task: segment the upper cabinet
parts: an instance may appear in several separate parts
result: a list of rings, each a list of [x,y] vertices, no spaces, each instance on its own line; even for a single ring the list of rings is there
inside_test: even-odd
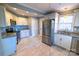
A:
[[[6,26],[10,26],[11,25],[10,20],[10,19],[16,21],[17,20],[17,16],[11,13],[6,10],[5,9],[5,13],[6,17],[5,15],[6,19]]]
[[[6,19],[6,26],[11,26],[11,24],[10,20],[16,21],[16,25],[28,25],[28,18],[20,17],[17,16],[13,14],[6,10],[5,9],[5,13],[6,17],[5,15]]]
[[[0,27],[5,27],[6,26],[6,22],[5,13],[5,8],[4,8],[0,6]]]
[[[9,12],[5,10],[5,14],[6,20],[6,26],[10,26],[11,24],[10,23],[10,19],[14,18],[12,16],[10,12],[9,14]]]
[[[74,13],[74,17],[75,15],[74,20],[74,26],[79,26],[79,11],[78,11]]]
[[[17,25],[28,25],[28,18],[20,17],[18,17],[16,21]]]

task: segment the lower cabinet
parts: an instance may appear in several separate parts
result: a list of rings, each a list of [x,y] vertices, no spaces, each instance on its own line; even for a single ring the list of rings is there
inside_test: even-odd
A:
[[[55,39],[54,37],[55,41],[54,39],[56,45],[60,46],[68,50],[70,50],[71,46],[72,37],[70,36],[59,34],[55,34]]]
[[[0,42],[0,52],[1,50],[0,55],[1,56],[6,56],[14,54],[16,51],[16,37],[6,37],[8,38],[1,39]]]
[[[70,50],[71,48],[72,37],[70,36],[62,35],[62,47],[67,48],[65,49]]]
[[[20,33],[20,37],[23,38],[30,36],[30,30],[21,30]]]
[[[57,34],[55,34],[54,37],[54,44],[60,46],[61,45],[61,41],[60,38],[61,40],[61,35]]]

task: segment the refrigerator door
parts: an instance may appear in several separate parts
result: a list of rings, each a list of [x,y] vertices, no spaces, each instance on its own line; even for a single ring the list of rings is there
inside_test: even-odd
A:
[[[50,41],[51,38],[47,36],[43,35],[42,38],[42,42],[50,46],[51,46],[51,39]]]
[[[43,30],[42,34],[48,36],[52,35],[50,34],[51,30],[51,20],[44,20],[43,23]]]

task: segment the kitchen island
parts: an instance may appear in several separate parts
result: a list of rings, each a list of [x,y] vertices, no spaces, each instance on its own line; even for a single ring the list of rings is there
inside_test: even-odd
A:
[[[15,33],[16,31],[17,39],[17,45],[19,43],[21,39],[26,38],[30,36],[31,36],[31,31],[30,26],[26,25],[28,26],[24,25],[16,25],[14,28]]]
[[[18,43],[19,43],[22,38],[25,38],[30,36],[30,30],[28,26],[24,26],[18,25],[16,26],[11,26],[1,27],[0,30],[0,56],[6,56],[11,55],[16,53],[16,47]]]
[[[11,33],[3,32],[0,31],[0,56],[5,56],[12,55],[16,53],[16,33],[14,32]]]

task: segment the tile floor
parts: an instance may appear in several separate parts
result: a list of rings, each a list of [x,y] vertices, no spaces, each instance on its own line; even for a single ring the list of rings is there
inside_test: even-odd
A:
[[[40,36],[36,36],[36,37],[25,38],[20,41],[20,42],[17,46],[16,56],[67,56],[68,55],[68,51],[66,51],[58,47],[54,46],[51,47],[41,42],[41,37]],[[77,54],[72,53],[70,54],[75,56]]]

